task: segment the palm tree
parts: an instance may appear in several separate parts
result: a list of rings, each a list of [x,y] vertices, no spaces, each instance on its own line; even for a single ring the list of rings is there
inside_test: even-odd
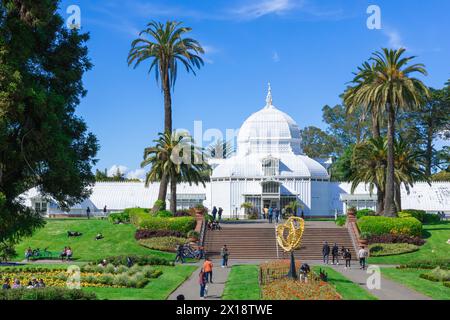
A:
[[[226,159],[230,157],[233,152],[234,151],[230,141],[223,141],[222,139],[218,139],[207,148],[207,152],[208,154],[211,158],[222,159]]]
[[[370,194],[372,194],[375,187],[377,188],[377,213],[381,214],[384,207],[385,184],[386,174],[386,166],[387,152],[386,139],[380,137],[376,138],[372,138],[362,143],[355,145],[352,156],[351,164],[353,173],[351,179],[352,183],[351,190],[352,194],[356,188],[360,183],[364,183],[368,185]]]
[[[386,112],[387,120],[387,165],[384,208],[384,214],[388,216],[393,216],[396,212],[394,197],[395,191],[395,163],[394,150],[395,128],[396,115],[399,110],[409,110],[414,109],[421,105],[423,98],[429,96],[427,87],[418,79],[411,77],[411,74],[418,73],[423,75],[427,74],[423,64],[415,64],[408,66],[408,63],[416,57],[402,57],[406,49],[402,48],[397,50],[387,49],[383,49],[382,52],[375,52],[369,60],[375,64],[369,75],[365,75],[367,81],[355,90],[354,102],[364,106],[370,106],[382,109]],[[356,81],[356,85],[360,84]]]
[[[167,176],[170,181],[171,188],[170,209],[172,212],[176,212],[177,204],[176,192],[177,188],[177,183],[182,182],[193,183],[197,185],[201,183],[204,187],[209,178],[201,173],[209,170],[209,166],[205,160],[205,156],[202,149],[195,146],[193,140],[189,135],[176,132],[172,134],[166,133],[160,133],[158,139],[154,140],[155,146],[144,149],[144,159],[140,167],[151,165],[151,169],[146,175],[145,183],[147,187],[152,182],[159,181],[163,175]]]
[[[370,139],[362,143],[355,146],[352,158],[352,163],[353,171],[351,192],[353,193],[356,188],[360,183],[364,183],[368,185],[370,194],[372,194],[374,187],[379,187],[377,197],[377,213],[380,213],[379,206],[383,206],[383,198],[386,176],[385,166],[387,159],[387,154],[388,150],[387,143],[387,139],[380,138],[376,139]],[[394,143],[395,155],[395,169],[394,173],[395,187],[395,204],[398,211],[401,211],[401,197],[400,190],[402,183],[408,192],[415,182],[427,180],[422,164],[423,153],[412,149],[401,137]],[[384,165],[380,167],[380,163]]]
[[[204,63],[200,55],[204,53],[204,50],[197,40],[182,37],[193,29],[186,27],[182,27],[180,22],[172,21],[167,21],[165,24],[153,21],[148,24],[146,29],[140,32],[139,38],[133,41],[131,45],[131,49],[128,56],[128,66],[133,65],[135,69],[144,61],[151,60],[149,74],[154,70],[157,83],[160,83],[162,91],[164,95],[164,132],[171,134],[172,130],[172,108],[171,93],[174,87],[176,81],[178,69],[178,63],[182,64],[188,73],[191,72],[195,75],[195,69],[200,69]],[[165,201],[167,193],[168,179],[164,174],[160,178],[160,187],[158,196],[158,200]]]
[[[402,211],[401,200],[401,185],[404,185],[408,193],[415,182],[420,181],[429,181],[429,176],[427,175],[423,165],[424,161],[424,154],[422,151],[418,151],[410,147],[406,141],[400,137],[395,142],[394,146],[395,152],[395,203],[398,211]]]

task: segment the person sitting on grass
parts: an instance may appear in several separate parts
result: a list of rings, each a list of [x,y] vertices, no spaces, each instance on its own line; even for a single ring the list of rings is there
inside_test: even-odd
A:
[[[100,240],[104,238],[104,236],[100,233],[98,233],[95,238],[95,240]]]
[[[38,283],[38,287],[41,288],[45,288],[46,286],[44,280],[41,278]]]
[[[5,278],[5,280],[2,286],[2,289],[7,290],[7,289],[11,289],[10,280],[9,278]]]
[[[22,287],[19,279],[16,278],[13,283],[12,288],[13,289],[20,289]]]
[[[25,257],[27,261],[29,261],[31,256],[33,255],[33,251],[30,246],[26,251],[25,253]]]
[[[32,281],[29,281],[27,286],[26,289],[33,289],[34,288],[33,285]]]
[[[71,260],[73,253],[71,247],[68,247],[66,251],[66,257],[67,261]]]
[[[64,247],[64,249],[61,253],[60,255],[61,259],[62,263],[63,262],[67,255],[67,247]]]

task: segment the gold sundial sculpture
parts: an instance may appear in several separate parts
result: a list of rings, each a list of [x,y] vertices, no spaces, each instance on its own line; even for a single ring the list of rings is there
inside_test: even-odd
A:
[[[276,229],[277,241],[280,247],[286,252],[291,252],[291,259],[290,268],[288,276],[290,278],[297,279],[297,276],[295,264],[294,250],[300,247],[304,231],[304,226],[305,224],[303,219],[298,217],[289,217],[287,221],[283,224],[278,225]]]

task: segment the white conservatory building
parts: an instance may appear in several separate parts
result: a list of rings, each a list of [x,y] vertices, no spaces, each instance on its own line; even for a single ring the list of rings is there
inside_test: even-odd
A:
[[[181,183],[177,188],[178,208],[189,208],[201,203],[210,209],[214,206],[224,208],[223,217],[244,217],[244,211],[241,207],[242,203],[250,202],[259,213],[265,207],[274,207],[283,208],[290,202],[298,200],[305,215],[318,217],[333,216],[337,213],[345,213],[347,206],[354,206],[358,208],[376,208],[376,195],[370,195],[368,189],[360,184],[353,194],[350,193],[350,183],[331,182],[327,169],[329,163],[319,160],[314,160],[303,154],[300,143],[300,128],[291,117],[274,106],[272,102],[270,86],[265,106],[245,120],[240,129],[237,140],[237,151],[232,157],[221,160],[214,160],[211,181],[204,187]],[[108,211],[118,211],[132,207],[151,207],[157,199],[159,184],[155,183],[146,188],[143,182],[98,182],[92,188],[91,197],[71,208],[69,212],[63,212],[52,199],[43,199],[35,188],[24,194],[25,204],[47,215],[85,215],[88,206],[93,214],[101,212],[106,205]],[[450,182],[436,182],[431,185],[424,183],[416,183],[409,193],[402,189],[402,208],[421,209],[430,212],[443,212],[450,213]]]

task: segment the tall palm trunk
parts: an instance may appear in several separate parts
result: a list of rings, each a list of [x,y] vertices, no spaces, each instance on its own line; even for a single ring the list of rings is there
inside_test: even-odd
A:
[[[383,191],[382,185],[376,184],[377,190],[377,202],[376,211],[378,215],[382,215],[384,211],[384,199],[385,195]],[[379,139],[381,135],[380,132],[380,126],[378,117],[377,113],[373,110],[372,111],[372,135],[373,139]],[[385,166],[384,165],[383,163],[377,163],[377,165],[381,166]]]
[[[402,210],[401,201],[401,184],[395,183],[395,204],[397,212],[398,212]]]
[[[165,133],[172,133],[172,105],[170,87],[168,70],[166,67],[162,77],[163,79],[164,105],[164,129]],[[166,174],[163,174],[161,178],[158,196],[158,200],[165,202],[166,201],[168,185],[169,183],[169,179]],[[153,211],[157,210],[157,206],[153,207]]]
[[[387,159],[386,182],[385,192],[384,215],[387,216],[395,216],[396,211],[394,198],[395,192],[394,169],[394,150],[395,128],[395,111],[394,106],[390,103],[387,104],[388,117],[387,140]]]
[[[170,210],[173,214],[174,213],[176,212],[177,204],[177,193],[176,195],[177,189],[177,179],[176,177],[172,177],[171,180],[171,186],[170,184],[171,190],[170,206]]]

